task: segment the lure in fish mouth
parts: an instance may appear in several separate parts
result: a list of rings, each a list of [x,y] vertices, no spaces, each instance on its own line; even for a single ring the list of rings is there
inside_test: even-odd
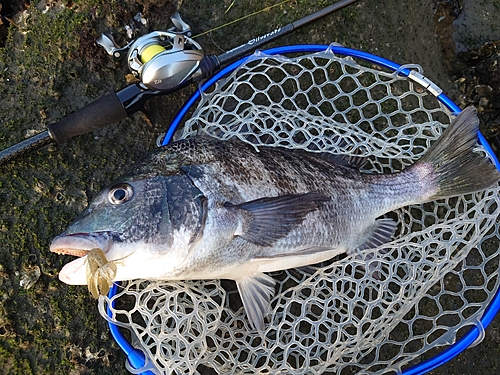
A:
[[[381,246],[391,241],[396,229],[396,222],[381,216],[400,207],[482,190],[498,184],[500,174],[491,162],[473,150],[476,145],[479,121],[474,108],[469,107],[460,114],[419,161],[399,173],[387,174],[368,174],[359,170],[360,161],[346,161],[336,156],[315,154],[297,150],[261,147],[258,152],[251,146],[235,140],[222,141],[210,138],[193,138],[177,142],[157,150],[132,168],[131,172],[105,188],[61,236],[54,238],[50,251],[82,257],[69,263],[61,270],[60,279],[69,284],[87,284],[86,253],[95,248],[102,249],[96,256],[99,264],[112,263],[113,267],[106,275],[116,281],[144,278],[152,280],[235,279],[246,312],[252,325],[259,330],[264,329],[264,318],[270,311],[270,299],[274,292],[274,280],[265,273],[322,262],[343,253],[354,254]]]

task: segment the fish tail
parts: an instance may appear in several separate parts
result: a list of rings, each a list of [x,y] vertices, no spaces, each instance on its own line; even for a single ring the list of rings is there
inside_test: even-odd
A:
[[[489,188],[498,183],[500,179],[500,173],[490,161],[482,155],[472,151],[477,142],[479,128],[479,120],[474,107],[468,107],[459,114],[456,118],[446,129],[438,140],[431,146],[423,157],[412,167],[420,176],[430,177],[428,189],[430,193],[429,200],[471,193]],[[423,177],[423,181],[428,179]]]

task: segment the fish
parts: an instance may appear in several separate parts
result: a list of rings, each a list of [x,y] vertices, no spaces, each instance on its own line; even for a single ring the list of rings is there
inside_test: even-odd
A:
[[[67,284],[86,285],[88,279],[97,285],[99,280],[93,276],[101,266],[111,261],[112,269],[106,268],[106,274],[113,282],[137,279],[166,280],[230,279],[235,281],[251,326],[259,331],[265,329],[265,318],[270,312],[270,301],[275,292],[275,281],[268,273],[280,270],[306,266],[329,260],[341,254],[356,254],[379,247],[391,241],[397,229],[396,221],[382,215],[401,207],[483,190],[498,184],[500,173],[489,159],[474,151],[477,144],[479,119],[473,106],[460,113],[442,134],[414,164],[395,173],[369,173],[362,170],[360,158],[347,159],[339,156],[275,147],[256,147],[235,139],[223,141],[207,136],[199,136],[178,141],[154,151],[132,167],[130,171],[103,189],[61,235],[53,239],[49,250],[56,253],[74,255],[80,257],[63,266],[59,274],[60,280]],[[92,249],[100,249],[98,263],[89,279],[86,258]]]

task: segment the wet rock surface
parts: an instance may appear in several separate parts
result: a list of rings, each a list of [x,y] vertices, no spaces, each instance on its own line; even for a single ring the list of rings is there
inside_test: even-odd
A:
[[[49,146],[0,166],[0,374],[129,374],[124,365],[125,356],[111,338],[108,329],[86,287],[66,286],[57,279],[58,270],[71,259],[48,252],[51,239],[62,232],[99,190],[155,145],[156,138],[165,131],[176,112],[195,88],[190,86],[173,94],[151,99],[147,105],[147,115],[136,114],[116,125],[74,138],[64,144]],[[130,77],[123,61],[115,61],[94,42],[100,33],[112,31],[119,45],[126,44],[128,28],[134,33],[148,32],[132,21],[139,11],[148,19],[148,28],[166,31],[171,25],[168,17],[176,6],[196,34],[240,18],[268,6],[269,2],[263,0],[206,2],[199,0],[178,1],[148,0],[102,2],[93,0],[56,0],[26,1],[2,1],[0,34],[0,150],[45,129],[46,125],[56,121],[110,91],[115,91],[127,85]],[[270,45],[335,42],[378,55],[402,64],[415,63],[422,66],[425,74],[461,107],[472,104],[478,108],[484,132],[498,152],[500,125],[498,32],[475,34],[477,23],[471,28],[467,21],[476,10],[487,9],[469,6],[474,1],[399,1],[362,0],[343,10],[317,21]],[[218,54],[317,10],[331,2],[301,1],[286,3],[197,38],[207,53]],[[432,372],[432,374],[496,373],[500,359],[499,317],[488,328],[483,342]],[[489,25],[496,25],[499,21],[498,1],[481,1],[487,5]],[[467,44],[457,39],[458,34],[475,38],[476,43]]]

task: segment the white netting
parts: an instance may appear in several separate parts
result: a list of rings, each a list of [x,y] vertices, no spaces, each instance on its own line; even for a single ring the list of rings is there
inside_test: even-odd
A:
[[[319,266],[313,274],[310,270],[287,270],[271,274],[277,281],[276,294],[272,301],[272,315],[264,333],[251,330],[234,283],[230,281],[153,282],[142,280],[124,283],[114,298],[100,297],[100,313],[106,318],[105,308],[110,307],[113,322],[129,329],[131,343],[146,354],[148,368],[158,374],[204,374],[259,373],[312,374],[395,373],[440,351],[439,347],[453,343],[478,321],[498,288],[499,246],[499,188],[484,192],[404,208],[387,215],[398,221],[398,231],[393,241],[385,246],[389,253],[367,251],[362,259],[350,255]],[[258,54],[205,95],[192,117],[178,133],[178,138],[191,137],[200,131],[222,139],[237,137],[260,147],[280,146],[318,151],[369,156],[368,170],[380,173],[398,170],[413,163],[440,134],[452,117],[435,97],[410,80],[372,68],[366,63],[336,56],[329,51],[295,58],[275,57]],[[366,273],[366,262],[375,262],[380,268],[377,279]]]

